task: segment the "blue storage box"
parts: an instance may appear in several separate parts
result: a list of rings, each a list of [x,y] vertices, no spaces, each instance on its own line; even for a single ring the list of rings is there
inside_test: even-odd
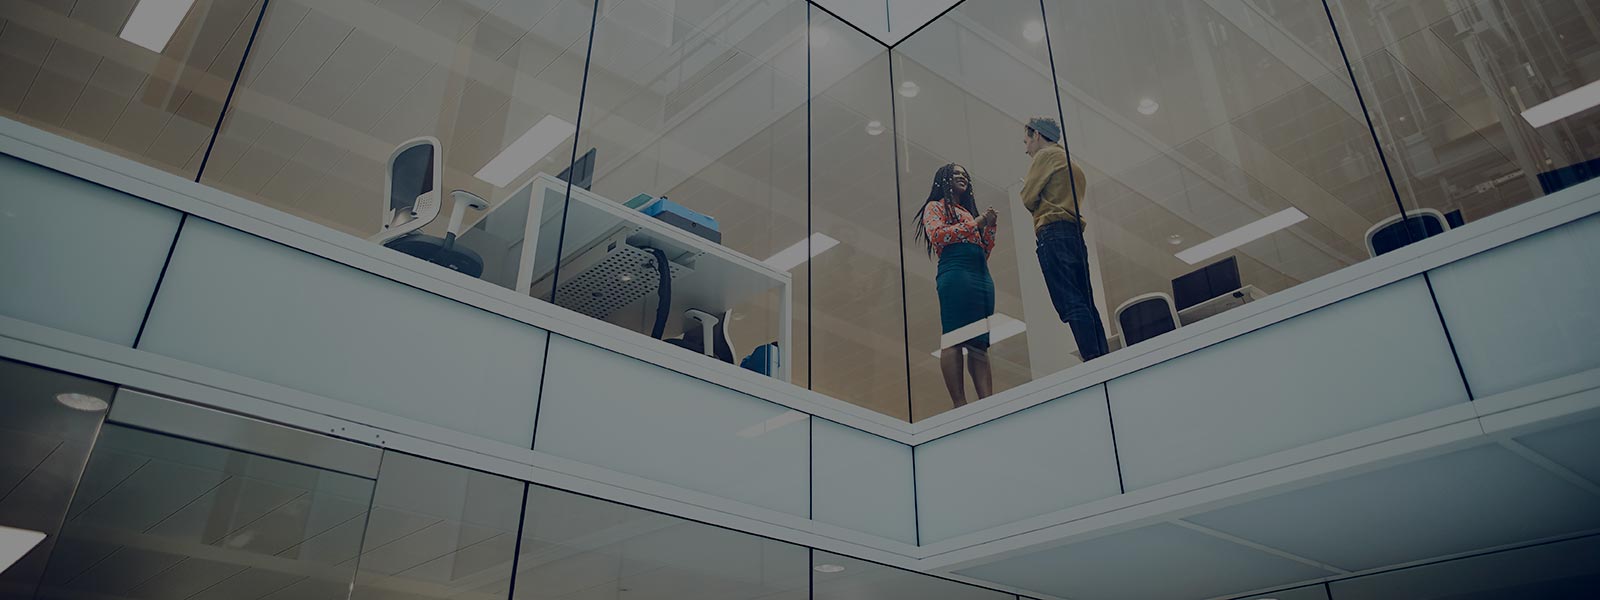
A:
[[[644,214],[663,221],[707,239],[719,243],[721,237],[719,227],[716,219],[689,209],[666,198],[662,197],[641,209]]]

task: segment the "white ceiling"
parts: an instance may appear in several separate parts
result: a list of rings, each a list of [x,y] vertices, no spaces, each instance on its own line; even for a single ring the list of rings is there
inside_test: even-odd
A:
[[[813,389],[906,418],[910,386],[917,419],[950,408],[931,355],[938,332],[932,265],[911,242],[909,225],[935,167],[961,161],[976,176],[980,203],[996,205],[1009,225],[1012,187],[1026,165],[1017,131],[1028,116],[1054,114],[1059,92],[1071,151],[1090,179],[1085,198],[1107,308],[1145,292],[1169,290],[1171,279],[1190,270],[1176,252],[1278,210],[1296,207],[1310,219],[1238,249],[1244,282],[1273,293],[1365,258],[1365,229],[1398,210],[1321,3],[1280,0],[1046,1],[1046,20],[1033,0],[969,0],[898,45],[892,55],[878,42],[798,0],[617,0],[601,4],[587,82],[583,74],[592,4],[587,0],[272,0],[206,170],[205,183],[363,237],[379,228],[382,162],[394,145],[420,134],[436,135],[445,143],[446,187],[504,195],[470,175],[546,114],[577,123],[580,94],[587,99],[577,145],[598,150],[595,191],[616,199],[662,193],[720,220],[728,247],[760,259],[807,237],[806,225],[844,242],[810,264],[814,287],[798,269],[797,324],[796,373],[814,372]],[[1514,110],[1600,77],[1600,26],[1582,0],[1338,1],[1332,3],[1398,187],[1409,206],[1461,210],[1469,221],[1538,195],[1531,172],[1600,155],[1600,121],[1591,113],[1533,132]],[[163,55],[139,49],[115,37],[135,0],[19,0],[0,4],[0,81],[0,112],[187,175],[197,172],[260,4],[254,0],[201,0]],[[992,261],[1000,312],[1021,318],[1020,255],[1007,227]],[[1033,378],[1025,333],[993,348],[998,390]],[[735,342],[746,348],[775,338],[775,300],[766,298],[743,308]],[[949,1],[889,3],[888,16],[938,14]],[[573,153],[570,140],[529,171],[558,172]],[[873,119],[894,128],[903,143],[864,132]],[[915,99],[890,94],[892,87],[910,78],[922,88]],[[874,3],[824,3],[848,17]],[[1160,108],[1148,116],[1137,110],[1146,97]],[[1052,52],[1036,35],[1047,20]]]

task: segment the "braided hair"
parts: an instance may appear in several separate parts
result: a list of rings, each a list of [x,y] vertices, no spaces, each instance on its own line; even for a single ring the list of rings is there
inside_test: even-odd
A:
[[[935,249],[932,241],[929,237],[923,219],[929,204],[936,202],[943,201],[954,193],[953,184],[955,169],[962,166],[955,163],[948,163],[937,170],[928,196],[915,218],[915,239],[922,243],[929,257],[933,257]],[[972,191],[973,185],[969,173],[967,189],[953,199],[955,205],[965,210],[975,219],[978,215],[977,205]],[[955,223],[955,215],[947,210],[945,217],[947,223]]]

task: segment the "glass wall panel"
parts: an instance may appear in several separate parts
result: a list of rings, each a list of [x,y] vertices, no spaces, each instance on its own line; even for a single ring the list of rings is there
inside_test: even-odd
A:
[[[894,54],[894,99],[896,103],[901,215],[914,421],[1017,385],[1060,367],[1041,372],[1040,356],[1055,360],[1072,349],[1059,346],[1071,337],[1050,306],[1035,257],[1032,219],[1020,199],[1021,183],[1031,164],[1023,144],[1024,124],[1034,117],[1058,115],[1040,6],[1031,0],[969,0],[896,47]],[[971,210],[946,202],[940,170],[951,163],[961,167],[971,193]],[[922,234],[932,223],[932,247]]]
[[[85,143],[191,179],[197,175],[262,5],[262,0],[196,0],[184,12],[161,11],[160,6],[174,3],[104,0],[77,2],[53,0],[8,0],[0,4],[0,115]]]
[[[360,544],[359,570],[349,597],[355,600],[400,600],[503,597],[512,571],[524,483],[515,480],[400,453],[387,451],[382,460],[365,537]]]
[[[1577,600],[1597,597],[1600,593],[1600,537],[1590,536],[1403,569],[1334,582],[1330,586],[1332,600],[1424,600],[1512,598],[1538,598],[1550,600]]]
[[[564,215],[547,207],[542,218],[565,225],[540,234],[531,290],[536,297],[553,297],[554,303],[724,362],[736,363],[775,342],[789,371],[803,375],[805,350],[797,336],[787,339],[793,317],[804,312],[792,267],[803,264],[806,233],[806,3],[783,0],[740,0],[728,2],[675,2],[667,0],[625,0],[605,5],[598,19],[578,143],[579,167],[592,170],[588,190],[574,190]],[[663,274],[671,290],[663,293]]]
[[[371,2],[363,0],[271,0],[204,175],[203,183],[508,288],[526,281],[523,240],[540,229],[528,223],[530,197],[553,181],[558,195],[565,195],[565,184],[556,179],[571,163],[594,0]]]
[[[921,599],[958,600],[1016,600],[1014,595],[909,571],[894,568],[817,550],[812,553],[813,579],[812,600],[904,600]]]
[[[1568,97],[1572,110],[1560,111],[1545,103],[1600,80],[1600,17],[1589,0],[1407,0],[1403,1],[1329,0],[1345,53],[1341,57],[1328,29],[1291,29],[1323,61],[1335,64],[1346,58],[1354,71],[1407,213],[1416,217],[1406,240],[1392,234],[1406,231],[1374,231],[1370,250],[1376,253],[1483,218],[1488,215],[1600,175],[1600,114],[1591,91]]]
[[[74,599],[132,597],[164,600],[254,598],[345,599],[356,571],[355,560],[367,521],[373,481],[324,469],[115,425],[103,429],[75,495],[41,586],[40,598]]]
[[[811,389],[909,421],[903,282],[900,271],[902,233],[896,200],[892,97],[888,51],[882,45],[828,14],[813,7],[810,20],[810,209],[809,266],[794,268],[796,274],[809,270],[810,292]]]
[[[72,495],[78,485],[113,391],[110,385],[10,361],[0,360],[0,527],[19,531],[6,531],[8,549],[25,535],[28,543],[37,543],[14,563],[0,569],[0,599],[32,599],[52,548],[56,544]]]
[[[543,487],[529,485],[513,599],[673,600],[687,598],[710,600],[805,600],[808,596],[807,548]]]

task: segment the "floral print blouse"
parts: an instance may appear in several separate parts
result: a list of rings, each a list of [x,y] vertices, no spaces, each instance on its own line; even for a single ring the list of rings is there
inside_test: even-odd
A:
[[[991,254],[995,245],[996,224],[991,224],[980,229],[976,217],[957,205],[942,201],[937,201],[927,204],[923,217],[923,222],[928,238],[937,252],[941,254],[946,246],[958,243],[972,243],[983,248],[986,258]]]

